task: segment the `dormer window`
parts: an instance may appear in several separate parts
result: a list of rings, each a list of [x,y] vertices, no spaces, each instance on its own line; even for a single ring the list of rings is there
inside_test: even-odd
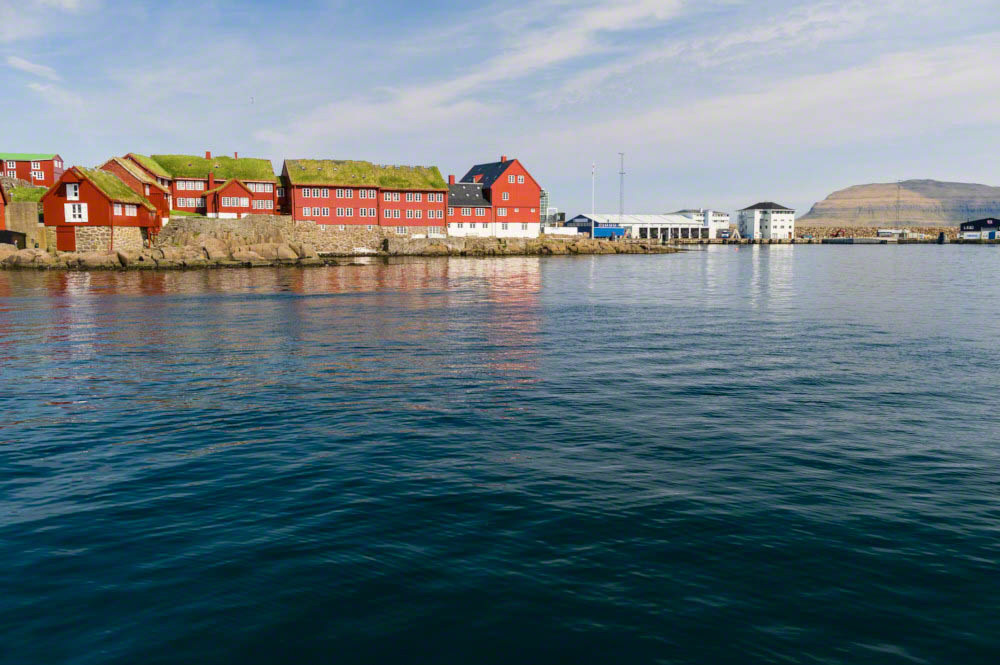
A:
[[[67,183],[66,190],[67,200],[72,201],[79,201],[79,183]]]

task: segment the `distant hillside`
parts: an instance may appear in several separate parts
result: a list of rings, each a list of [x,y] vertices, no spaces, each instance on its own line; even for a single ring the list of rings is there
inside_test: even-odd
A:
[[[964,221],[986,217],[1000,217],[1000,188],[979,184],[953,183],[930,180],[911,180],[902,182],[898,188],[896,183],[857,185],[834,193],[812,207],[809,213],[797,220],[803,224],[857,226],[894,226],[898,224],[906,226],[923,225],[955,225]]]

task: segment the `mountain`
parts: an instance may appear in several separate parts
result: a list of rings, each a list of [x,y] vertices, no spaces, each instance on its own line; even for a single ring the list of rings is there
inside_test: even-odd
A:
[[[965,221],[987,217],[1000,217],[1000,188],[977,184],[943,182],[932,180],[909,180],[898,183],[857,185],[834,193],[812,207],[809,213],[797,220],[801,224],[810,225],[874,226],[955,225]]]

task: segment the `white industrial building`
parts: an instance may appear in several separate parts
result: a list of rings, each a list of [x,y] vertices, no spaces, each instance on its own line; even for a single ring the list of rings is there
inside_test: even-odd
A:
[[[652,239],[669,240],[692,239],[708,240],[717,238],[718,228],[706,223],[704,218],[700,221],[678,214],[638,214],[596,213],[579,215],[566,222],[566,226],[572,226],[595,237],[617,237],[622,236],[633,239]]]
[[[795,236],[795,211],[791,209],[772,202],[762,202],[739,211],[738,220],[738,230],[741,237],[748,240],[792,240]]]
[[[707,222],[711,230],[710,237],[714,239],[721,236],[720,232],[727,231],[730,227],[731,219],[729,213],[708,209],[685,209],[669,214],[687,217],[699,223],[703,223]]]

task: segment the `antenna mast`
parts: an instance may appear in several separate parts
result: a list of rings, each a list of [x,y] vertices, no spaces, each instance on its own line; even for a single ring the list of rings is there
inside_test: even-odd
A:
[[[619,218],[619,226],[622,226],[625,206],[624,189],[625,176],[624,161],[624,153],[619,151],[620,161],[620,185]]]

